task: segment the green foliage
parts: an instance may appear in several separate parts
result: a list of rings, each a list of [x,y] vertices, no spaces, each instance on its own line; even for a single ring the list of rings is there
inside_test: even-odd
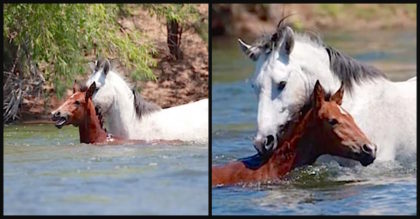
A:
[[[148,11],[151,15],[161,19],[165,19],[165,21],[170,21],[174,20],[183,26],[183,27],[188,26],[192,26],[196,33],[198,33],[201,38],[206,42],[208,42],[208,23],[207,19],[203,19],[200,15],[198,10],[194,4],[146,4],[141,6]],[[206,18],[208,16],[203,16]]]
[[[44,78],[49,82],[53,83],[60,98],[64,92],[66,87],[70,87],[76,75],[86,72],[86,63],[93,60],[87,60],[85,54],[89,54],[96,48],[96,56],[111,57],[116,57],[127,69],[132,70],[131,77],[135,79],[156,79],[150,67],[157,65],[150,53],[154,51],[151,45],[138,44],[141,33],[134,31],[129,33],[121,32],[117,20],[122,11],[121,5],[109,4],[4,4],[4,26],[3,37],[9,40],[16,46],[21,46],[33,62],[43,66]]]
[[[315,9],[315,11],[319,12],[321,14],[333,17],[335,18],[338,17],[339,13],[343,10],[344,6],[343,4],[319,4]]]
[[[151,14],[156,16],[159,18],[164,18],[168,21],[170,21],[174,20],[179,23],[183,24],[196,22],[199,18],[199,13],[197,9],[194,5],[190,4],[146,4],[142,6],[148,10]]]

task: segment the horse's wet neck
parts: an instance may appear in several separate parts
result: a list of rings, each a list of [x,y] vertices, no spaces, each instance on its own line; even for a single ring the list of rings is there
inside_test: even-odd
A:
[[[283,175],[295,168],[303,165],[313,163],[316,159],[318,157],[318,153],[314,147],[308,147],[308,144],[311,144],[313,139],[312,133],[308,133],[306,130],[310,122],[312,111],[303,110],[307,112],[302,115],[294,125],[293,123],[291,128],[283,139],[282,143],[276,149],[271,156],[267,162],[270,172],[274,172],[278,176]]]
[[[80,143],[90,143],[90,139],[89,137],[90,133],[89,126],[89,118],[86,118],[85,120],[84,118],[81,124],[79,124],[79,131]]]
[[[302,166],[307,165],[313,164],[320,155],[323,154],[319,149],[320,144],[318,142],[320,136],[317,136],[313,133],[305,133],[298,142],[296,146],[296,157],[294,165],[294,168]]]
[[[97,143],[102,142],[106,140],[106,133],[102,128],[99,120],[97,117],[93,103],[89,99],[88,102],[86,117],[83,121],[79,126],[79,129],[80,143]]]

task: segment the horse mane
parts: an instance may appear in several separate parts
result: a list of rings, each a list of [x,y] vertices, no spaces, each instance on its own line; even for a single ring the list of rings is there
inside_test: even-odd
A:
[[[329,56],[330,62],[330,68],[333,73],[344,83],[344,88],[349,91],[351,91],[353,87],[354,82],[359,83],[363,80],[371,80],[377,78],[387,78],[385,74],[378,69],[370,65],[360,62],[349,56],[337,50],[330,46],[325,45],[325,48]]]
[[[143,116],[162,109],[161,108],[161,107],[155,103],[146,101],[135,89],[132,89],[132,90],[134,97],[134,105],[137,117],[140,119]]]
[[[361,62],[343,53],[332,47],[325,44],[317,32],[305,30],[301,33],[295,34],[295,39],[301,41],[308,43],[326,50],[328,54],[330,62],[330,69],[334,75],[338,77],[340,81],[343,81],[345,90],[351,93],[354,83],[354,82],[359,83],[364,80],[372,80],[378,78],[387,78],[387,76],[380,70],[370,65]],[[251,45],[258,48],[268,50],[274,50],[278,45],[282,37],[282,34],[285,28],[291,26],[291,24],[286,22],[285,19],[292,15],[287,15],[281,18],[274,33],[270,35],[265,34],[257,39]]]
[[[146,101],[133,87],[131,90],[134,97],[134,101],[133,102],[136,114],[136,115],[139,119],[143,116],[162,109],[161,108],[159,105],[158,105],[152,102]],[[122,80],[128,87],[130,90],[130,86],[129,84],[125,79],[124,77],[119,74],[114,70],[111,71]],[[111,68],[112,70],[112,65]]]

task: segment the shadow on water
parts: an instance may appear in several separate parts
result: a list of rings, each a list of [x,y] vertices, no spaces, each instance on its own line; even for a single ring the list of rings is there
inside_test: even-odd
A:
[[[279,214],[416,214],[416,179],[417,169],[415,156],[406,163],[400,163],[396,161],[376,162],[366,168],[359,165],[352,167],[341,167],[334,161],[327,163],[319,163],[294,170],[281,179],[264,184],[252,184],[212,188],[212,215],[231,214],[260,214],[264,215]],[[241,53],[235,38],[213,38],[212,63],[212,159],[213,165],[223,164],[256,153],[251,143],[256,130],[257,99],[249,81],[255,65]],[[416,31],[402,31],[387,31],[373,32],[367,31],[358,33],[334,32],[322,34],[323,41],[358,60],[368,63],[380,69],[393,81],[405,80],[416,75]]]

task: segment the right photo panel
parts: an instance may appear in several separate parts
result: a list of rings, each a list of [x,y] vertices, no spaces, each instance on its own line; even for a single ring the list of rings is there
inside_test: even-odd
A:
[[[415,215],[417,211],[417,154],[417,129],[416,24],[417,4],[212,4],[211,9],[211,88],[212,132],[211,209],[212,215]]]

